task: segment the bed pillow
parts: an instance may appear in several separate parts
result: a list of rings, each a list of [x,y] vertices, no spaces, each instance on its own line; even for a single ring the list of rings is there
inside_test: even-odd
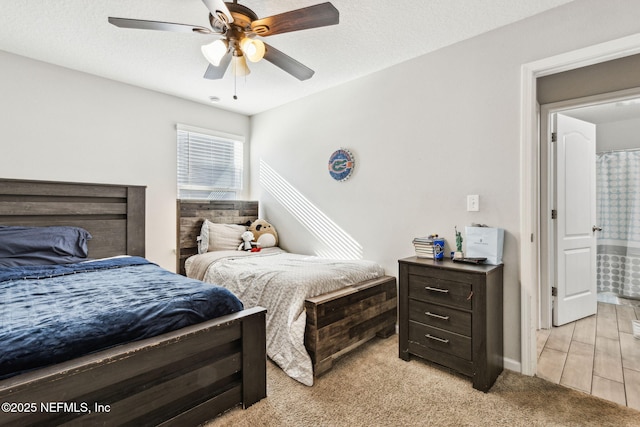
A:
[[[90,233],[80,227],[62,226],[40,227],[6,226],[0,226],[0,266],[13,266],[72,263],[86,260],[88,255],[88,248],[87,244],[91,237]]]
[[[242,242],[241,235],[247,230],[247,226],[232,224],[217,224],[208,220],[204,220],[199,238],[198,251],[200,254],[212,251],[227,250],[237,250]]]

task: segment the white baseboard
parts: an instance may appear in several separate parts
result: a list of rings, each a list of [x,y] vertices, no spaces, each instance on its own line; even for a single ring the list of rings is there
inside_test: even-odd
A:
[[[522,372],[521,367],[522,366],[520,361],[518,361],[508,358],[503,358],[504,368],[513,371],[521,373]]]

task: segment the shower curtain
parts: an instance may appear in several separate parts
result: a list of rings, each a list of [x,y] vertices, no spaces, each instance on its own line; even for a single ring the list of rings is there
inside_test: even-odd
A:
[[[597,269],[598,292],[612,292],[622,297],[640,298],[640,150],[627,150],[601,153],[597,155],[597,221],[602,230],[598,232]]]

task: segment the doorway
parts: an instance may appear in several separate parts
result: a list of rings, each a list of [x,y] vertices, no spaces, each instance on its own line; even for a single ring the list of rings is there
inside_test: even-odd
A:
[[[521,130],[521,157],[520,168],[521,172],[520,193],[520,269],[519,276],[521,287],[521,358],[520,371],[526,375],[535,375],[537,364],[536,334],[539,324],[540,290],[540,269],[539,256],[541,252],[540,239],[540,210],[539,189],[540,175],[539,140],[540,118],[536,84],[539,78],[577,69],[591,65],[628,57],[640,53],[640,33],[524,64],[521,69],[521,93],[522,105],[520,126]]]
[[[625,244],[618,222],[626,223],[635,204],[624,199],[624,193],[637,194],[631,178],[621,172],[620,163],[631,163],[628,157],[640,157],[640,99],[636,90],[591,98],[565,102],[559,105],[542,106],[541,127],[542,141],[551,127],[548,118],[557,113],[595,124],[597,129],[596,148],[597,158],[593,162],[603,168],[597,173],[598,193],[596,223],[602,226],[604,232],[598,232],[598,252],[591,267],[598,270],[597,289],[598,293],[597,314],[557,327],[551,327],[552,298],[541,299],[540,314],[540,328],[537,332],[537,376],[635,409],[640,408],[640,362],[637,362],[640,348],[633,336],[631,321],[640,319],[640,300],[622,300],[608,290],[619,275],[624,276],[625,264],[640,263],[632,258],[634,247],[639,245],[632,241]],[[546,144],[541,144],[541,199],[551,205],[553,198],[549,194],[554,192],[554,163],[543,161],[554,157],[546,149]],[[541,221],[544,252],[553,252],[556,240],[552,238],[554,221],[543,211],[549,207],[542,202]],[[553,257],[541,257],[541,297],[547,292],[551,296],[550,282],[554,279]],[[606,194],[615,192],[612,206],[608,206]],[[638,165],[630,164],[630,168],[640,169],[640,160]],[[605,185],[608,180],[613,181],[610,190]],[[609,213],[613,216],[612,221],[606,217]],[[631,240],[636,240],[632,231]],[[632,273],[626,273],[628,280]],[[620,253],[624,244],[624,254]],[[630,245],[632,250],[625,250]]]
[[[541,278],[540,282],[539,327],[545,329],[595,313],[596,290],[600,294],[622,288],[622,281],[626,281],[627,297],[640,297],[640,284],[636,286],[632,270],[640,261],[640,223],[637,233],[633,224],[640,221],[640,212],[637,220],[631,213],[640,211],[640,204],[633,200],[621,200],[622,197],[636,198],[637,191],[620,168],[637,159],[637,164],[630,165],[628,169],[632,172],[640,167],[640,95],[640,88],[551,104],[541,106],[540,134],[542,143],[540,149],[540,245],[541,249],[540,266]],[[599,190],[597,199],[593,188],[592,217],[584,226],[583,234],[592,237],[593,253],[589,261],[593,284],[593,296],[578,295],[572,302],[582,307],[593,304],[592,309],[577,310],[573,318],[566,311],[572,309],[558,296],[552,297],[552,288],[563,284],[557,282],[558,266],[564,258],[558,256],[557,224],[564,224],[564,213],[560,209],[559,218],[552,218],[556,211],[556,196],[560,179],[556,178],[556,169],[562,166],[557,164],[551,145],[551,134],[555,127],[552,118],[559,115],[593,124],[596,129],[595,160],[599,172],[592,172]],[[609,301],[615,301],[615,295],[609,292]],[[584,276],[584,271],[579,270],[572,274]],[[596,165],[584,164],[584,170]],[[559,310],[565,310],[562,316],[557,315]],[[559,318],[568,319],[560,323]],[[612,187],[605,187],[608,181]]]

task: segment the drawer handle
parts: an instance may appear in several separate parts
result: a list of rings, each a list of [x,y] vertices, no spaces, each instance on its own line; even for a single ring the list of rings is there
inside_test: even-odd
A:
[[[446,344],[447,342],[448,344],[449,340],[430,335],[431,334],[426,334],[425,337],[429,339],[441,342]]]
[[[436,288],[428,286],[426,286],[425,289],[430,291],[434,291],[442,293],[449,293],[449,291],[448,289]]]
[[[437,314],[432,313],[427,311],[426,313],[425,311],[425,315],[433,317],[444,320],[449,320],[450,316],[445,316]]]

